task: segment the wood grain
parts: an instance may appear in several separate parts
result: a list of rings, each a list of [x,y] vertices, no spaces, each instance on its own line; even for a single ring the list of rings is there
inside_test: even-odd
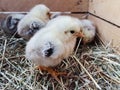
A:
[[[0,11],[28,11],[34,6],[37,4],[44,4],[48,6],[52,11],[65,11],[80,12],[84,12],[88,11],[88,0],[0,0]]]
[[[116,24],[120,26],[120,0],[89,0],[89,12],[94,14],[111,22]]]
[[[99,34],[101,39],[102,39],[105,44],[107,44],[112,41],[112,47],[117,48],[118,48],[119,52],[120,50],[120,28],[117,28],[117,27],[110,24],[104,21],[93,16],[89,16],[88,18],[93,21],[94,21],[97,27],[98,34]]]

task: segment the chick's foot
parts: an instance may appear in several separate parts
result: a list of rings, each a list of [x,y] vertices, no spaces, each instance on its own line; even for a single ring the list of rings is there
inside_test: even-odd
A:
[[[47,71],[50,75],[51,73],[51,75],[56,81],[60,82],[59,78],[57,77],[63,75],[67,75],[67,73],[65,72],[59,72],[55,71],[51,68],[50,67],[38,66],[37,68],[42,71],[42,70]]]

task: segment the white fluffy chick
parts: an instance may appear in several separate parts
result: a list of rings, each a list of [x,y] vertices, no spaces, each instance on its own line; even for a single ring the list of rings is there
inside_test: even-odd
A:
[[[83,40],[83,44],[85,44],[89,43],[93,41],[96,34],[96,28],[93,22],[89,20],[85,19],[80,21],[82,22],[83,25],[83,27],[82,31],[84,35]]]
[[[79,19],[69,16],[59,16],[49,21],[47,25],[36,33],[29,41],[27,44],[26,49],[26,58],[30,60],[37,66],[41,69],[46,70],[58,81],[60,80],[56,77],[59,75],[64,73],[57,73],[50,68],[50,67],[58,65],[63,59],[68,57],[73,52],[77,37],[83,37],[81,30],[82,24]]]
[[[17,26],[19,22],[25,15],[23,14],[10,14],[6,17],[5,18],[1,23],[1,28],[8,37],[10,37],[14,35],[16,36],[14,37],[18,37],[20,36],[16,33],[17,31]]]
[[[19,22],[17,29],[19,35],[26,39],[30,39],[37,31],[44,27],[49,20],[50,18],[50,9],[46,6],[42,4],[38,4],[40,5],[37,5],[31,9],[29,13]]]

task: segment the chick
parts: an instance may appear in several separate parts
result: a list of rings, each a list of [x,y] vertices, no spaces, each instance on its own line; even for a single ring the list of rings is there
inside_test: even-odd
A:
[[[30,39],[37,31],[44,27],[49,20],[50,18],[50,9],[44,5],[42,4],[38,4],[40,5],[37,5],[31,9],[29,13],[19,22],[17,29],[19,35],[26,39]]]
[[[27,59],[31,60],[39,69],[46,70],[58,81],[60,80],[56,77],[59,75],[64,74],[66,73],[60,72],[56,72],[49,67],[52,67],[58,65],[63,59],[68,57],[73,52],[77,36],[78,37],[83,37],[83,33],[82,35],[81,30],[82,24],[79,19],[73,17],[67,16],[59,16],[49,21],[47,25],[36,33],[29,41],[26,46],[26,52],[25,50],[26,55],[25,55]]]
[[[26,15],[22,14],[11,14],[7,16],[1,23],[1,28],[8,37],[10,37],[14,35],[16,36],[14,37],[19,37],[19,35],[17,33],[17,28],[18,22]]]
[[[82,22],[83,25],[83,27],[82,31],[84,35],[82,42],[83,40],[83,44],[85,44],[89,43],[93,41],[96,33],[96,28],[93,22],[89,20],[85,19],[80,21]]]

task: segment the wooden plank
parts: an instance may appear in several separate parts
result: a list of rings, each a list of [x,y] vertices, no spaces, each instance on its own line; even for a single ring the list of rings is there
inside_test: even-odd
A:
[[[116,24],[120,26],[120,15],[119,17],[120,13],[120,0],[89,0],[89,12],[101,17]]]
[[[34,5],[39,4],[41,3],[46,5],[53,11],[65,11],[80,12],[84,12],[88,11],[88,0],[0,0],[0,11],[29,11]]]
[[[119,49],[116,49],[120,51],[120,28],[119,28],[108,23],[100,19],[90,15],[88,18],[93,21],[94,21],[97,27],[97,29],[98,33],[105,44],[108,44],[111,40],[112,42],[112,47],[117,48]]]
[[[88,16],[88,14],[70,14],[70,16],[76,17],[80,19],[86,19]]]

